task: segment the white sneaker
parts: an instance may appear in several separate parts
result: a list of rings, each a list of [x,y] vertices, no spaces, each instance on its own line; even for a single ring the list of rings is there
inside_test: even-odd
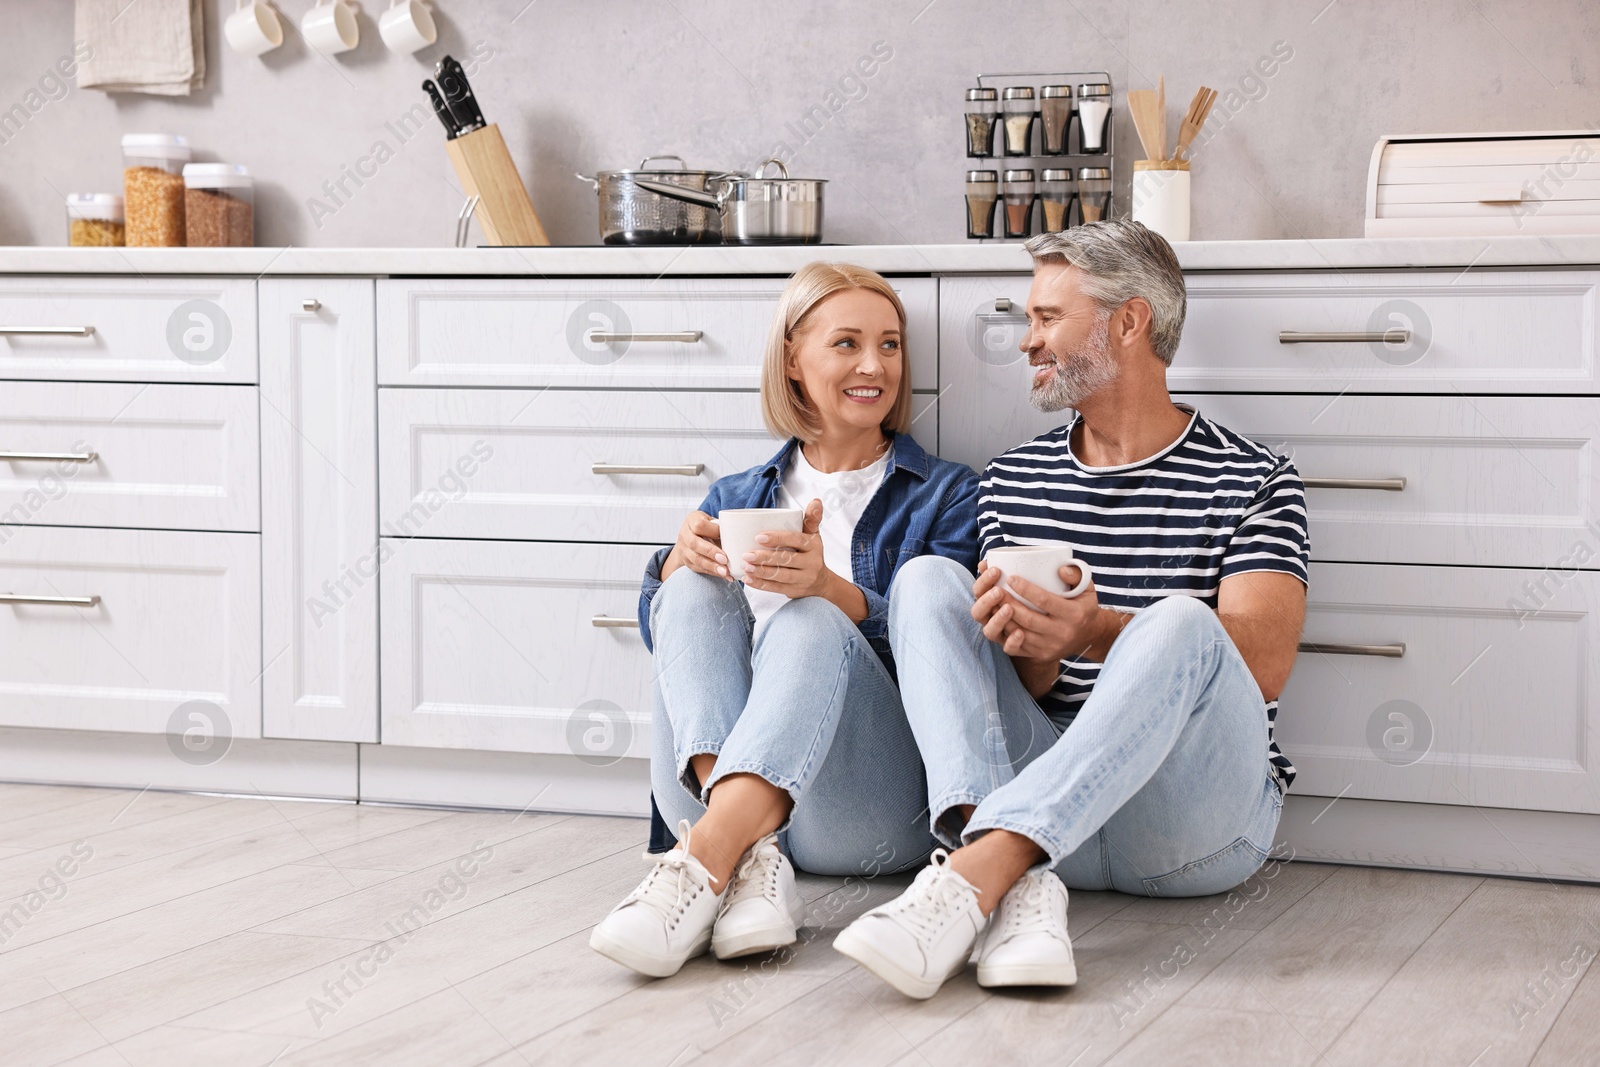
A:
[[[1068,890],[1052,871],[1040,865],[1027,871],[1006,893],[975,951],[978,984],[987,987],[1014,986],[1072,986],[1077,976],[1067,925]]]
[[[731,878],[715,922],[711,951],[721,960],[771,950],[794,943],[803,917],[804,905],[796,887],[793,867],[778,847],[776,834],[769,834],[757,842],[745,853]]]
[[[658,856],[644,855],[654,865],[641,884],[595,927],[590,938],[591,949],[648,977],[665,977],[675,974],[687,960],[707,951],[722,895],[712,889],[710,873],[688,852],[691,829],[686,819],[679,823],[678,848]]]
[[[976,889],[948,865],[948,853],[943,849],[934,850],[930,865],[921,871],[907,891],[895,899],[864,914],[839,933],[833,947],[908,996],[919,999],[931,998],[945,981],[965,967],[977,937],[988,923],[979,908]]]

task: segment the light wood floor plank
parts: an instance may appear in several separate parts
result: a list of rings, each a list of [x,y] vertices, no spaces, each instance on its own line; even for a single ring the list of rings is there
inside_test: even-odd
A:
[[[332,1063],[343,1067],[428,1067],[477,1063],[490,1056],[511,1051],[511,1045],[473,1007],[453,991],[448,990],[417,1001],[400,1010],[316,1043],[291,1049],[273,1067],[326,1067]]]
[[[51,848],[115,828],[136,826],[212,807],[225,802],[222,798],[167,792],[126,793],[122,791],[107,791],[87,802],[10,821],[1,827],[6,844],[31,850]]]
[[[1551,969],[1550,978],[1542,984],[1546,989],[1568,982],[1576,982],[1572,995],[1561,1007],[1559,1015],[1534,1056],[1531,1067],[1565,1067],[1570,1064],[1600,1061],[1600,967],[1594,964],[1600,953],[1600,932],[1589,930],[1580,933]],[[1549,1006],[1538,1010],[1554,1010]]]
[[[1170,923],[1195,926],[1224,924],[1235,929],[1259,930],[1271,923],[1340,868],[1330,864],[1270,861],[1244,882],[1227,893],[1187,898],[1154,898],[1127,896],[1127,908],[1119,917],[1129,921]]]
[[[137,791],[88,789],[79,787],[0,784],[0,828],[0,845],[10,844],[6,829],[8,825],[33,816],[93,802],[104,796],[122,796],[125,801],[136,795]]]
[[[329,850],[325,858],[337,865],[410,873],[462,856],[480,841],[493,845],[569,819],[569,815],[534,813],[457,813],[435,813],[442,817],[379,838]],[[639,839],[644,840],[648,830],[640,828]]]
[[[1182,1064],[1186,1067],[1233,1067],[1247,1063],[1270,1063],[1275,1067],[1314,1067],[1342,1027],[1334,1020],[1291,1016],[1270,1012],[1255,1012],[1211,1007],[1203,1008],[1187,1007],[1184,1002],[1165,1011],[1106,1063],[1107,1067],[1144,1067],[1151,1064]]]

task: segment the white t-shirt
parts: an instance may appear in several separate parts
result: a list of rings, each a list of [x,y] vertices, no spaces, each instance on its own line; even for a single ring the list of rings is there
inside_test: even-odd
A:
[[[799,445],[793,450],[773,507],[804,509],[814,498],[822,501],[823,515],[819,531],[823,543],[824,563],[831,572],[853,581],[851,539],[864,511],[884,479],[889,459],[888,452],[866,468],[828,473],[817,471],[806,459]],[[790,599],[784,594],[746,587],[745,593],[756,620],[756,633],[760,632],[769,618]]]

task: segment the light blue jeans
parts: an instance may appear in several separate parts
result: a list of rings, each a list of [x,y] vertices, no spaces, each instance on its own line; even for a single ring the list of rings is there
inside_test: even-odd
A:
[[[1212,609],[1193,597],[1171,596],[1137,613],[1115,640],[1090,696],[1064,731],[1051,721],[1025,689],[1008,655],[987,639],[971,616],[973,575],[956,562],[925,556],[903,565],[891,590],[889,624],[904,704],[927,771],[931,830],[949,847],[970,842],[987,829],[1009,829],[1036,842],[1068,888],[1158,896],[1193,896],[1223,892],[1243,882],[1268,859],[1284,800],[1268,763],[1267,713],[1260,689]],[[963,829],[957,805],[976,805]]]
[[[937,844],[927,829],[926,774],[894,680],[855,624],[834,604],[816,596],[792,600],[777,611],[754,640],[754,620],[741,586],[680,567],[664,583],[649,606],[655,670],[651,776],[656,805],[674,833],[681,819],[698,822],[711,788],[728,774],[751,773],[788,792],[795,805],[780,830],[780,846],[800,870],[833,875],[874,875],[919,867]],[[699,784],[688,760],[704,752],[718,755],[712,779]]]

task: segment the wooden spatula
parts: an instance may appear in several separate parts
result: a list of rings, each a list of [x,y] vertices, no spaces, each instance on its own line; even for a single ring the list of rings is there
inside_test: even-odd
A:
[[[1157,92],[1150,90],[1130,90],[1127,95],[1128,105],[1147,160],[1157,160],[1161,158],[1161,144],[1159,140],[1159,125],[1157,119]]]

